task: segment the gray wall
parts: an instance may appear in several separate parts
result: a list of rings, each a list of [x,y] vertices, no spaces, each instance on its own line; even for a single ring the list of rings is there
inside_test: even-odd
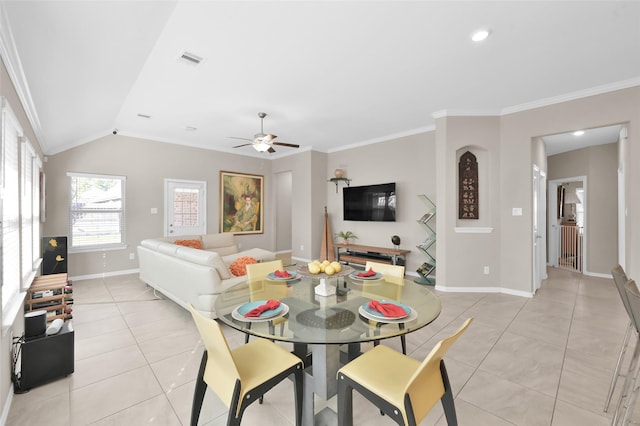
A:
[[[136,252],[136,247],[142,239],[162,236],[164,223],[164,178],[207,181],[207,232],[212,233],[219,231],[219,170],[260,174],[265,177],[265,234],[240,235],[236,240],[244,247],[258,247],[269,249],[274,248],[273,209],[269,207],[274,190],[271,184],[271,162],[256,158],[170,144],[122,136],[110,135],[92,142],[49,157],[44,167],[47,178],[47,219],[43,231],[45,236],[68,235],[68,220],[69,184],[67,172],[78,172],[126,176],[126,250],[117,250],[69,254],[69,271],[72,276],[83,276],[138,269],[137,258],[131,261],[128,254]],[[149,213],[152,207],[158,208],[158,215]]]

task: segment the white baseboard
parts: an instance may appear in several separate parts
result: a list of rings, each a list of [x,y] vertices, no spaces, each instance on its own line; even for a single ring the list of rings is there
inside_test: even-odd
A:
[[[586,271],[582,273],[587,276],[598,277],[608,279],[613,279],[611,274],[605,274],[592,272]]]
[[[5,425],[8,419],[8,415],[10,411],[11,406],[14,395],[13,382],[12,384],[11,382],[9,391],[7,397],[4,404],[3,405],[3,409],[0,418],[0,425]]]
[[[522,297],[533,298],[533,293],[529,292],[510,289],[506,288],[498,287],[445,287],[437,285],[437,281],[436,283],[435,289],[439,291],[446,292],[452,292],[475,293],[499,293],[512,295]]]
[[[73,276],[69,277],[69,279],[74,280],[81,280],[96,279],[115,276],[126,275],[132,274],[139,273],[139,268],[137,269],[125,270],[108,272],[96,274],[83,275]]]

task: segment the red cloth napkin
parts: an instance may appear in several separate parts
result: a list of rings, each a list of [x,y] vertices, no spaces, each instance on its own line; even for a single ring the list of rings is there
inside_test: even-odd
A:
[[[371,268],[367,271],[358,273],[356,276],[361,277],[370,277],[375,275],[377,273]]]
[[[273,274],[277,277],[284,278],[290,278],[293,276],[287,271],[285,270],[281,271],[277,270]]]
[[[259,317],[263,312],[275,309],[280,306],[280,301],[276,300],[269,300],[263,304],[251,310],[244,315],[244,317]]]
[[[407,315],[405,309],[400,306],[393,303],[382,303],[375,300],[371,300],[368,305],[371,309],[383,314],[386,317],[394,318],[395,317],[402,317]]]

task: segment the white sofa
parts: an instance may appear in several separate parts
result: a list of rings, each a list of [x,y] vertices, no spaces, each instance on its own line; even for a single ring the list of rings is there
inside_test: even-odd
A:
[[[246,281],[246,276],[233,276],[227,267],[236,259],[245,256],[252,257],[259,261],[275,260],[275,253],[259,248],[239,251],[233,233],[222,233],[220,234],[192,235],[164,238],[144,239],[137,248],[140,270],[140,279],[167,297],[185,308],[191,303],[201,312],[215,319],[214,301],[220,293],[232,286]],[[202,250],[174,244],[174,240],[201,240]]]

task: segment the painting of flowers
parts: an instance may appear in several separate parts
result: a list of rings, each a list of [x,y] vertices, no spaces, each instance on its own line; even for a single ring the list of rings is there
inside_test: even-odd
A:
[[[57,237],[44,237],[42,240],[43,253],[42,270],[42,275],[46,275],[63,273],[67,273],[67,236],[59,236]]]

